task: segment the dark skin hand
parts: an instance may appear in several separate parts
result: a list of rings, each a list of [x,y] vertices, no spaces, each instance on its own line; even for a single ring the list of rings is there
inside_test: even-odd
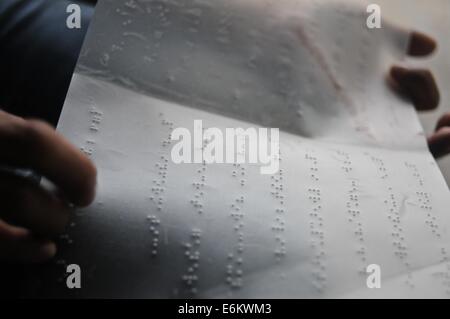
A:
[[[395,91],[409,99],[410,99],[418,111],[424,111],[436,109],[440,101],[440,94],[433,75],[428,69],[409,69],[398,66],[393,66],[390,71],[390,84]],[[411,35],[409,47],[407,52],[409,56],[418,58],[430,56],[436,49],[437,45],[436,41],[430,37],[418,32],[412,32]]]
[[[428,139],[428,142],[431,153],[437,158],[439,158],[450,154],[450,112],[442,116],[438,121],[435,131]]]
[[[440,94],[433,75],[428,69],[408,69],[397,66],[393,66],[390,71],[390,75],[389,82],[392,88],[400,94],[412,101],[418,111],[426,111],[436,109],[440,101]],[[450,154],[450,112],[440,118],[436,126],[435,132],[428,138],[428,142],[429,148],[434,157],[439,158],[444,156]],[[436,50],[437,44],[435,40],[428,36],[418,32],[412,32],[408,53],[412,57],[420,58],[430,56]]]
[[[0,210],[0,262],[43,262],[53,257],[56,252],[56,246],[52,239],[64,230],[70,216],[70,203],[79,206],[88,206],[93,200],[95,195],[96,179],[96,168],[88,158],[45,123],[34,120],[26,120],[0,111],[0,151],[0,166],[31,169],[37,173],[43,175],[57,186],[57,192],[53,192],[6,171],[0,171],[0,192],[2,199]],[[439,92],[433,76],[428,70],[410,69],[395,66],[391,68],[389,84],[400,94],[411,100],[419,111],[435,109],[439,103]],[[441,156],[450,152],[450,113],[439,121],[435,134],[429,138],[430,149],[435,156]],[[420,33],[412,32],[408,53],[411,57],[425,57],[433,53],[436,48],[436,42],[429,37]]]
[[[96,168],[90,160],[48,125],[43,122],[35,120],[26,120],[0,111],[0,149],[0,166],[31,169],[52,181],[58,188],[58,192],[52,192],[26,179],[5,171],[0,171],[0,192],[2,196],[2,205],[0,209],[0,261],[13,262],[42,262],[54,256],[56,252],[56,245],[51,239],[63,231],[68,221],[70,212],[69,203],[79,206],[88,206],[93,200],[95,195],[96,179]]]

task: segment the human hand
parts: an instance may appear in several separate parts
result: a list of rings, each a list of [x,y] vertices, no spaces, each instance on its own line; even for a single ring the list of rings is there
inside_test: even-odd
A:
[[[395,91],[411,100],[418,111],[433,110],[438,106],[440,99],[439,91],[434,77],[430,70],[426,69],[414,69],[397,66],[393,66],[390,71],[390,82],[391,86]],[[435,51],[437,44],[435,40],[424,34],[417,32],[411,32],[409,45],[407,53],[412,57],[425,57],[430,55]]]
[[[0,166],[8,168],[0,170],[0,261],[13,262],[42,262],[52,257],[56,252],[56,246],[52,238],[63,231],[68,220],[70,211],[69,203],[79,206],[88,206],[93,200],[95,195],[96,177],[96,168],[90,160],[49,126],[43,122],[35,120],[25,120],[7,113],[0,111]],[[12,172],[12,169],[30,169],[50,180],[57,188],[57,192],[52,192]]]
[[[444,156],[450,154],[450,113],[445,113],[438,121],[435,131],[428,139],[428,144],[431,152],[437,159]]]

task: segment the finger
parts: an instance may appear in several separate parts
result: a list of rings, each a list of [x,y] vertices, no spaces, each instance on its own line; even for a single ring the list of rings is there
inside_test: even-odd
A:
[[[65,195],[76,205],[85,206],[91,203],[95,195],[96,177],[96,169],[92,162],[81,152],[73,146],[60,135],[53,130],[50,126],[42,122],[33,120],[27,121],[22,119],[0,111],[0,147],[3,151],[0,154],[0,162],[13,166],[19,166],[33,169],[38,173],[44,175],[62,189]]]
[[[390,76],[395,82],[398,88],[399,93],[404,95],[411,100],[416,108],[421,111],[434,109],[439,105],[440,99],[440,94],[435,80],[433,75],[429,70],[419,69],[408,69],[397,66],[391,67]]]
[[[398,44],[401,43],[403,48],[404,39],[407,38],[408,43],[406,49],[406,54],[413,57],[425,57],[430,55],[436,51],[438,44],[436,40],[432,37],[424,33],[407,28],[389,20],[385,20],[382,28],[388,30],[388,34],[391,34],[393,42]]]
[[[440,129],[431,136],[428,138],[428,142],[429,148],[434,157],[439,158],[444,156],[450,154],[450,127],[443,127]]]
[[[12,226],[0,220],[0,260],[4,262],[12,262],[17,263],[17,262],[40,263],[48,260],[56,254],[56,244],[47,240],[37,240],[32,237],[29,231],[23,228]]]
[[[431,54],[436,50],[437,46],[437,42],[431,37],[425,34],[416,31],[412,31],[409,42],[408,51],[407,53],[411,56],[416,57],[422,57],[427,56]]]
[[[450,113],[448,113],[441,116],[441,117],[438,121],[436,126],[435,131],[437,131],[446,126],[450,126]]]
[[[61,199],[45,190],[38,185],[32,183],[25,179],[3,173],[0,176],[0,191],[2,198],[0,209],[1,218],[14,225],[20,225],[31,230],[34,234],[42,236],[53,236],[64,231],[66,225],[69,219],[70,210]]]

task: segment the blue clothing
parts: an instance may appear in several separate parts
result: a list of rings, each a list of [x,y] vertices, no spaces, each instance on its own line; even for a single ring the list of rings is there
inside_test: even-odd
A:
[[[68,5],[78,1],[54,0],[0,0],[0,106],[3,110],[24,117],[33,117],[43,119],[56,126],[60,113],[89,23],[94,11],[94,6],[80,2],[82,20],[81,29],[69,29],[66,24],[67,17],[71,14],[66,12]]]
[[[81,7],[82,21],[82,29],[69,29],[66,25],[66,20],[69,15],[66,11],[68,5],[79,1],[53,0],[0,0],[0,108],[8,112],[21,116],[39,118],[44,120],[56,126],[71,79],[88,25],[94,11],[94,6],[79,2]],[[30,293],[22,290],[21,284],[26,278],[26,266],[4,264],[0,263],[0,297],[6,297],[10,298]]]

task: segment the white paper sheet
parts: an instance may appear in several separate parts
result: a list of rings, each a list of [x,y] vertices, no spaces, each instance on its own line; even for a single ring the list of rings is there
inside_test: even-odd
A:
[[[329,1],[188,0],[104,1],[99,2],[57,129],[92,157],[99,169],[98,197],[93,206],[78,213],[67,234],[57,264],[80,264],[83,275],[83,288],[73,292],[64,287],[64,266],[44,276],[45,293],[63,296],[163,298],[170,297],[450,297],[449,191],[427,147],[416,113],[411,105],[395,96],[386,85],[385,76],[391,64],[404,56],[408,35],[389,26],[373,30],[365,29],[367,14],[364,7]],[[178,127],[192,128],[195,119],[202,119],[205,127],[280,127],[281,169],[276,175],[261,175],[257,164],[174,164],[170,158],[172,129]],[[368,289],[366,267],[372,263],[381,266],[381,289]]]

